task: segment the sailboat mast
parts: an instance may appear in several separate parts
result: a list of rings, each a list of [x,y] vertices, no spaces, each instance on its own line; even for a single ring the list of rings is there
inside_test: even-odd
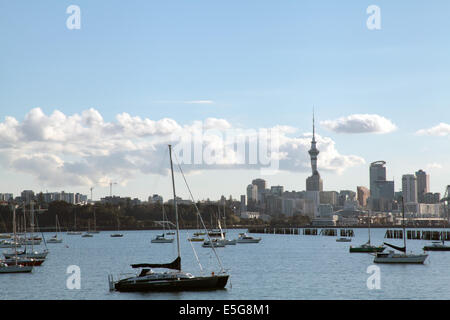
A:
[[[169,145],[169,150],[170,162],[172,179],[173,195],[174,199],[175,215],[176,221],[176,225],[177,247],[178,257],[181,257],[180,252],[179,230],[178,212],[177,208],[176,195],[174,177],[173,167],[172,158],[172,147],[173,146]]]
[[[403,237],[404,243],[405,253],[406,255],[406,237],[405,220],[405,207],[404,198],[402,195],[402,208],[403,224]]]
[[[15,264],[17,267],[17,260],[18,262],[17,255],[17,242],[16,225],[16,207],[14,204],[13,209],[13,227],[14,237],[15,255]],[[26,234],[25,237],[26,239]]]

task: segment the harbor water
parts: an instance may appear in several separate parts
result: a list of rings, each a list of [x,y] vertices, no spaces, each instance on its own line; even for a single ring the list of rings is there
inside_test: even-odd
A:
[[[379,288],[369,289],[368,280],[373,274],[369,267],[374,265],[372,255],[363,253],[349,253],[349,247],[367,243],[368,229],[354,229],[355,235],[350,242],[335,242],[339,236],[319,236],[268,234],[250,234],[263,239],[257,244],[238,244],[216,249],[224,267],[232,275],[225,290],[200,292],[160,293],[122,293],[109,291],[108,274],[135,273],[129,264],[138,263],[170,263],[176,256],[176,242],[169,244],[154,244],[149,241],[162,231],[122,231],[124,238],[110,238],[111,232],[102,232],[90,238],[60,234],[64,240],[62,244],[47,244],[50,253],[42,266],[34,268],[32,274],[0,274],[0,299],[74,299],[78,300],[89,299],[111,300],[120,299],[208,300],[213,299],[251,300],[270,299],[280,300],[308,299],[450,299],[449,282],[450,252],[429,252],[429,256],[424,265],[379,265]],[[197,262],[191,245],[196,249],[204,274],[218,272],[220,268],[212,249],[202,247],[200,242],[188,242],[187,238],[193,235],[182,229],[180,233],[183,271],[198,275],[202,273]],[[381,245],[383,241],[402,246],[403,239],[384,239],[386,229],[372,229],[372,244]],[[81,289],[70,289],[71,273],[67,273],[69,266],[79,266]],[[407,249],[416,253],[422,252],[422,247],[431,241],[408,240]],[[228,230],[227,239],[233,239],[246,230]],[[47,240],[54,234],[44,233]],[[42,244],[38,249],[45,249]]]

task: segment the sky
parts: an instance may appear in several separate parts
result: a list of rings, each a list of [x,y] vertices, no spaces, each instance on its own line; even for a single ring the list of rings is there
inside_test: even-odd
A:
[[[386,160],[388,179],[394,179],[396,191],[401,189],[401,176],[422,169],[430,174],[431,191],[443,193],[450,180],[450,89],[449,1],[434,0],[432,5],[425,1],[325,1],[270,0],[184,1],[12,1],[0,0],[0,192],[20,193],[24,189],[88,193],[92,186],[95,200],[110,194],[109,182],[118,182],[112,187],[115,195],[137,197],[145,201],[151,193],[171,197],[167,143],[176,144],[189,137],[198,142],[198,134],[209,130],[200,142],[207,150],[228,151],[212,163],[182,164],[195,199],[216,199],[223,195],[239,198],[253,178],[264,178],[269,185],[283,185],[286,190],[303,190],[310,171],[308,153],[312,129],[312,112],[314,107],[319,154],[319,168],[326,190],[355,190],[358,185],[369,186],[369,163],[379,160]],[[257,165],[237,164],[235,153],[223,136],[237,137],[246,130],[250,139],[262,139],[257,132],[276,129],[278,134],[276,158],[280,171],[268,174]],[[369,30],[367,8],[372,5],[380,8],[380,29]],[[65,12],[71,4],[80,7],[80,29],[68,29],[67,24],[74,12]],[[177,193],[184,198],[188,197],[187,189],[177,174]]]

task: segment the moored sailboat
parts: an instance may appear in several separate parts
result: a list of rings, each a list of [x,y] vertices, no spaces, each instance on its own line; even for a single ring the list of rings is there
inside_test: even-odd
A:
[[[113,290],[126,292],[141,291],[175,291],[198,290],[212,290],[223,289],[226,285],[228,281],[229,275],[222,269],[219,274],[214,274],[214,272],[207,276],[193,276],[192,274],[182,271],[181,264],[180,241],[179,231],[178,212],[176,199],[175,184],[172,160],[171,146],[169,144],[170,165],[172,176],[172,184],[174,200],[176,227],[177,258],[173,262],[165,264],[151,264],[147,263],[141,264],[135,264],[131,267],[141,269],[140,273],[135,276],[115,281],[111,275],[109,277],[110,289]],[[159,272],[154,272],[151,268],[155,269],[160,268],[168,269],[171,271]]]
[[[390,249],[388,253],[381,252],[377,252],[374,259],[374,263],[389,263],[412,264],[423,264],[428,256],[427,254],[419,254],[407,253],[406,248],[406,241],[405,218],[405,206],[403,196],[402,199],[403,233],[404,246],[402,247],[397,246],[387,243],[383,243],[386,245],[403,253],[396,253]]]
[[[368,213],[368,242],[360,246],[354,247],[350,246],[349,252],[352,253],[364,253],[383,252],[385,249],[385,247],[381,245],[379,246],[375,246],[371,244],[371,223],[370,210]]]
[[[55,227],[56,232],[54,236],[47,240],[47,243],[62,243],[63,239],[58,237],[58,233],[60,233],[60,228],[58,219],[58,215],[57,214],[55,218],[56,222]]]
[[[161,223],[163,226],[163,232],[161,235],[157,235],[154,239],[151,240],[151,243],[173,243],[174,239],[175,238],[166,238],[166,234],[165,227],[166,223],[170,223],[166,219],[165,211],[163,202],[162,204],[161,202],[162,208],[163,221],[157,223]]]
[[[0,260],[0,273],[4,274],[9,273],[30,273],[33,269],[33,265],[24,265],[19,263],[18,264],[19,260],[17,256],[17,246],[15,251],[16,253],[14,261],[10,261],[10,260],[7,262]],[[15,244],[17,244],[16,225],[16,207],[14,204],[13,209],[13,229],[14,235],[13,240]]]

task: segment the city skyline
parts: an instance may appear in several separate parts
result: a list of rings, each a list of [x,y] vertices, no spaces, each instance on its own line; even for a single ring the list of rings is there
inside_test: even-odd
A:
[[[402,176],[422,169],[430,175],[430,191],[444,193],[450,174],[449,160],[450,96],[446,86],[450,65],[447,58],[450,52],[446,31],[450,24],[444,13],[450,9],[449,2],[439,1],[432,7],[417,3],[380,1],[383,28],[374,31],[366,28],[368,3],[351,4],[328,1],[277,4],[261,0],[256,7],[236,1],[224,3],[151,3],[106,5],[99,2],[80,1],[81,27],[78,31],[66,28],[68,0],[57,4],[9,2],[1,3],[0,27],[5,49],[0,54],[2,63],[0,102],[0,192],[18,194],[23,190],[68,190],[85,194],[95,185],[95,199],[110,195],[109,182],[117,182],[112,191],[117,196],[134,196],[144,200],[155,193],[170,197],[170,178],[158,174],[169,163],[164,155],[167,135],[174,132],[185,134],[201,129],[238,130],[258,130],[264,128],[279,128],[282,132],[282,171],[276,175],[262,176],[258,168],[223,168],[233,163],[228,157],[224,166],[205,166],[188,170],[187,177],[196,200],[231,195],[238,200],[250,180],[260,177],[272,185],[283,185],[286,190],[305,190],[304,182],[310,174],[311,109],[315,107],[317,148],[321,151],[318,162],[324,190],[356,190],[357,186],[369,186],[369,165],[381,159],[387,162],[389,181],[395,180],[395,190],[400,190]],[[178,194],[187,200],[188,194],[181,178],[177,177]]]

